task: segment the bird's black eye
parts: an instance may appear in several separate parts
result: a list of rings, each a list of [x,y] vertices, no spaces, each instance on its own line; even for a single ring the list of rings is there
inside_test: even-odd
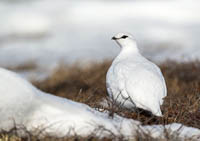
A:
[[[126,39],[128,36],[127,35],[124,35],[120,38]]]

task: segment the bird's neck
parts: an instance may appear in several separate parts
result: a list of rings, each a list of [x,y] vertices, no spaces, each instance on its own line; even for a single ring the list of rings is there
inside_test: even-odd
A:
[[[133,57],[134,56],[140,55],[139,48],[138,50],[137,45],[136,45],[132,44],[134,45],[123,46],[121,49],[120,55],[119,53],[120,58],[125,58],[131,56]]]

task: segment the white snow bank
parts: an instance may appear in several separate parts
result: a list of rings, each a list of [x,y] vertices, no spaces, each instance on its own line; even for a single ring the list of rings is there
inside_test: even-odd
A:
[[[188,127],[181,124],[175,123],[171,123],[173,124],[165,125],[166,126],[160,125],[145,126],[144,125],[141,129],[146,133],[152,134],[150,135],[155,138],[161,137],[162,138],[168,134],[169,135],[170,137],[170,135],[175,137],[173,138],[179,137],[177,138],[187,139],[185,138],[189,139],[189,138],[197,140],[198,139],[200,139],[200,130],[196,128]]]
[[[101,113],[95,110],[84,104],[79,103],[75,102],[65,99],[46,94],[40,95],[38,104],[37,102],[37,107],[32,116],[28,120],[28,124],[26,124],[29,130],[33,130],[39,128],[39,129],[44,128],[46,133],[51,135],[55,135],[61,137],[67,135],[74,135],[74,134],[78,135],[85,136],[89,135],[93,133],[98,136],[105,136],[110,134],[111,131],[114,135],[118,135],[122,134],[129,137],[135,134],[135,129],[140,123],[140,122],[128,119],[123,118],[119,116],[115,116],[114,119],[110,118],[107,113]]]
[[[36,130],[45,132],[42,134],[54,135],[60,137],[67,135],[77,134],[78,135],[85,136],[95,132],[98,136],[104,136],[109,134],[108,130],[109,131],[116,135],[123,134],[127,136],[131,136],[135,130],[134,130],[140,123],[140,122],[116,116],[112,120],[106,113],[102,113],[95,110],[86,105],[66,99],[44,93],[37,89],[25,80],[24,80],[15,74],[9,71],[0,68],[0,77],[1,75],[0,84],[1,84],[0,91],[1,98],[0,101],[0,129],[8,130],[12,128],[17,125],[23,125],[30,131]],[[95,131],[98,127],[102,127],[107,130],[98,131],[97,133]]]

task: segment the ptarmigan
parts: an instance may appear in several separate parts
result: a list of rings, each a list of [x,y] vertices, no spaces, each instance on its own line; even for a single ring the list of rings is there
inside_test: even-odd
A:
[[[159,106],[163,104],[163,98],[167,95],[167,91],[165,81],[163,76],[160,70],[156,65],[145,58],[141,55],[137,46],[136,42],[131,35],[122,33],[118,33],[118,34],[111,39],[116,41],[121,48],[121,52],[119,54],[114,60],[107,73],[106,80],[107,89],[109,96],[115,102],[127,108],[141,108],[148,111],[157,116],[163,116]]]

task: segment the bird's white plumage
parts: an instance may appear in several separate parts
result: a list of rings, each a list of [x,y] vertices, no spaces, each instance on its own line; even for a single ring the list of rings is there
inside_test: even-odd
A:
[[[115,102],[119,103],[128,108],[138,107],[152,112],[153,114],[159,116],[163,116],[159,106],[163,104],[163,98],[167,95],[167,91],[165,81],[163,76],[159,68],[154,64],[142,56],[139,51],[136,44],[135,40],[131,36],[127,34],[120,33],[112,38],[118,43],[121,48],[121,52],[119,54],[114,60],[107,73],[106,80],[107,90],[109,95]]]

